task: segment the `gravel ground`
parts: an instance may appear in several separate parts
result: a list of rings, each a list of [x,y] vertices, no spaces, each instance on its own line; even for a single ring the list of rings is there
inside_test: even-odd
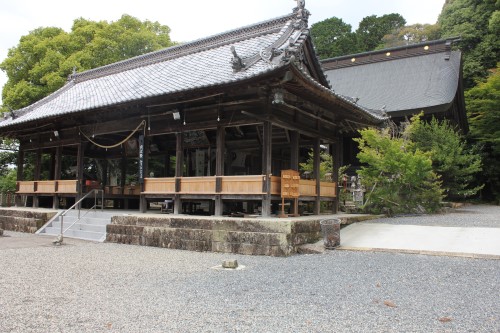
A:
[[[455,209],[451,209],[448,213],[442,214],[423,215],[413,216],[401,216],[371,220],[366,222],[393,224],[412,225],[442,226],[457,227],[477,227],[500,228],[500,206],[486,205],[470,205]]]
[[[0,250],[0,332],[335,332],[500,332],[500,261],[391,253],[331,251],[316,255],[298,255],[282,258],[203,253],[115,244],[82,242],[56,247],[49,245]],[[226,259],[236,259],[245,269],[228,271],[211,269]],[[6,231],[11,238],[21,234]]]

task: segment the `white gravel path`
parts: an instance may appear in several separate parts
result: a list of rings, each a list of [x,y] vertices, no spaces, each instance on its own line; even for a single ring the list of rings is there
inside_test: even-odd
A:
[[[500,332],[500,260],[492,260],[408,254],[340,251],[330,251],[316,255],[298,255],[282,258],[204,253],[105,243],[76,242],[56,248],[50,245],[0,249],[0,332],[313,332]],[[212,270],[225,259],[237,259],[246,269],[235,271]],[[6,231],[7,236],[17,237],[21,234]]]

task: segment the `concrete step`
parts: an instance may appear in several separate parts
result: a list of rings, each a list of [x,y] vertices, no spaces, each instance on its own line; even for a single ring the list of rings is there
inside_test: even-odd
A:
[[[75,238],[96,241],[104,241],[106,237],[106,225],[111,224],[111,216],[116,215],[116,212],[90,211],[91,212],[83,211],[80,212],[80,220],[78,220],[78,211],[73,210],[67,212],[63,219],[64,223],[63,227],[64,231],[64,237]],[[61,218],[60,216],[39,230],[37,233],[52,235],[59,235],[61,231]]]
[[[106,234],[105,232],[96,232],[85,230],[78,230],[70,229],[64,232],[64,237],[81,239],[102,242],[105,240]],[[56,236],[60,234],[60,228],[46,227],[41,234],[52,235]]]
[[[63,227],[64,231],[71,226],[71,228],[68,230],[80,230],[97,232],[101,232],[105,233],[106,231],[106,224],[96,224],[80,223],[76,223],[72,225],[69,223],[65,222]],[[60,225],[61,227],[60,221],[59,221],[52,223],[51,227],[60,230]]]

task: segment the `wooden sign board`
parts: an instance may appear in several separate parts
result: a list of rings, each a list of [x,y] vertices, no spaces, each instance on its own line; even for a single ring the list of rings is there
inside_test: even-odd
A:
[[[291,199],[299,197],[299,188],[300,176],[298,171],[292,170],[281,170],[281,197],[284,198]]]
[[[299,191],[300,176],[298,171],[292,170],[281,170],[281,196],[282,200],[281,211],[280,217],[285,217],[289,216],[284,213],[285,199],[293,199],[293,216],[298,216],[298,199],[300,194]]]

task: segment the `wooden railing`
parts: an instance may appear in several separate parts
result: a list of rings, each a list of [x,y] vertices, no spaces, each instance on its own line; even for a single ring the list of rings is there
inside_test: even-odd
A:
[[[314,180],[307,180],[301,179],[299,182],[299,191],[300,195],[305,196],[315,196],[317,195],[316,190],[316,181]]]
[[[222,176],[222,189],[221,194],[242,194],[259,195],[263,194],[263,185],[264,175],[243,175],[241,176]]]
[[[216,177],[206,176],[208,177],[180,177],[180,192],[178,193],[185,194],[215,194]]]
[[[178,178],[180,182],[180,190],[177,194],[211,194],[234,195],[264,195],[263,188],[265,177],[264,175],[244,175],[240,176],[221,176],[221,188],[220,192],[216,192],[217,176],[198,177],[182,177]],[[144,178],[144,190],[141,194],[176,194],[175,188],[176,178],[172,177],[169,178]],[[300,180],[299,190],[300,196],[316,196],[316,180]],[[321,197],[335,197],[336,183],[324,182],[320,182]],[[281,178],[276,176],[271,176],[271,195],[281,195]]]
[[[17,181],[17,189],[16,193],[21,194],[72,194],[77,193],[77,180],[46,180],[42,181]]]

